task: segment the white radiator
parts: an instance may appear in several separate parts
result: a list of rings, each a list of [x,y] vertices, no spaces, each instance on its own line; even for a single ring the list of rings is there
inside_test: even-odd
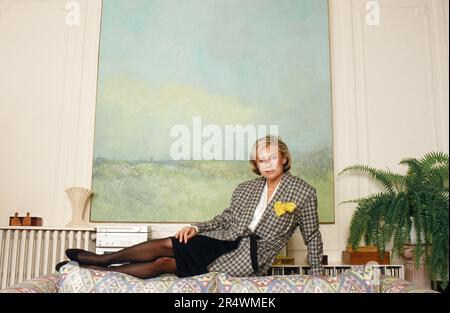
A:
[[[54,268],[57,263],[67,259],[65,255],[65,250],[69,248],[80,248],[91,251],[95,250],[95,229],[79,228],[33,227],[4,227],[0,229],[0,288],[5,288],[29,279],[54,272]]]

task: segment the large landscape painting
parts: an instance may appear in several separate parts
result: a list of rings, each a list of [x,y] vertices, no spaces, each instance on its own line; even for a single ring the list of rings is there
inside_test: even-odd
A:
[[[230,148],[225,142],[226,126],[266,126],[266,133],[272,133],[270,125],[275,126],[278,134],[289,146],[293,159],[291,173],[300,177],[317,189],[320,221],[326,223],[334,223],[331,92],[329,52],[328,5],[326,0],[187,0],[103,0],[100,42],[92,188],[94,192],[90,220],[94,222],[193,222],[208,220],[224,210],[228,206],[232,192],[240,182],[258,177],[252,172],[248,159],[227,159],[224,153],[212,159],[196,158],[210,137],[204,135],[208,125],[213,125],[216,132],[221,130],[222,149]],[[177,159],[173,157],[173,144],[182,136],[173,129],[188,130],[191,148],[187,153],[191,158]]]

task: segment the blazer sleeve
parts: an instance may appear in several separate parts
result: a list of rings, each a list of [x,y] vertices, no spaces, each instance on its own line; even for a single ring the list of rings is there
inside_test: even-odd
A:
[[[214,230],[227,229],[230,225],[230,223],[233,218],[233,212],[232,208],[233,208],[236,200],[239,187],[234,190],[229,207],[225,209],[222,213],[216,216],[212,219],[208,221],[197,223],[192,223],[192,227],[193,226],[197,227],[198,233],[200,233]]]
[[[298,222],[300,231],[302,235],[304,242],[307,247],[308,256],[308,260],[311,267],[308,275],[322,275],[322,266],[323,244],[321,234],[319,228],[319,221],[317,207],[318,207],[316,191],[314,191],[305,202],[301,209],[300,217]]]

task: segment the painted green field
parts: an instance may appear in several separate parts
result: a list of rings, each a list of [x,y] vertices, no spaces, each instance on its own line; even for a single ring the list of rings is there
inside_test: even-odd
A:
[[[227,207],[233,190],[239,183],[258,177],[251,172],[249,161],[140,161],[132,162],[102,159],[96,159],[94,163],[93,178],[93,186],[94,196],[92,200],[91,221],[150,222],[195,222],[210,219]],[[318,195],[320,222],[327,223],[334,221],[333,197],[333,178],[332,163],[330,157],[332,151],[324,150],[314,154],[301,156],[298,162],[294,161],[291,173],[302,178],[317,189]]]

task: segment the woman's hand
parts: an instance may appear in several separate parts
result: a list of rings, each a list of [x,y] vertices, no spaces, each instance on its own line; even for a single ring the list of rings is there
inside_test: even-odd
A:
[[[198,233],[195,227],[189,226],[187,226],[183,228],[176,233],[175,238],[179,239],[180,243],[181,242],[187,243],[188,240],[193,237]]]

